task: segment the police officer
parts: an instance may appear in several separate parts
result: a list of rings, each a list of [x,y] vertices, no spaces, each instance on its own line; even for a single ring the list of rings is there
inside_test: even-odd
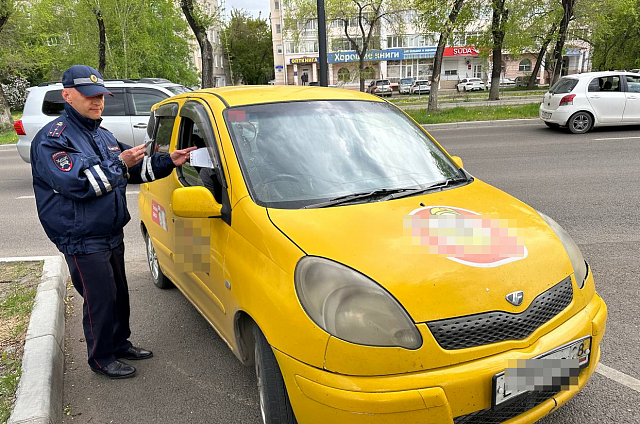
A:
[[[123,228],[130,219],[125,196],[127,183],[149,182],[169,175],[175,167],[184,164],[193,148],[145,156],[145,145],[131,147],[117,141],[112,133],[100,126],[105,94],[112,95],[105,87],[101,75],[90,66],[74,65],[64,72],[62,80],[65,105],[63,115],[48,124],[34,137],[31,147],[31,158],[33,183],[39,218],[47,235],[65,256],[74,286],[83,298],[83,325],[88,354],[88,363],[93,371],[111,378],[124,378],[134,376],[136,369],[118,359],[138,360],[153,357],[151,351],[133,346],[129,339],[131,333],[129,323],[130,307],[124,260]]]

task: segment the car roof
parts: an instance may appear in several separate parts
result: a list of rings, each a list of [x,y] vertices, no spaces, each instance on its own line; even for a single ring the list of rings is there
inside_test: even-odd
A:
[[[218,97],[229,107],[258,104],[282,102],[326,100],[359,100],[381,102],[385,102],[375,96],[357,91],[344,89],[314,86],[281,86],[259,85],[250,86],[230,86],[226,87],[202,89],[174,96],[173,99],[189,97],[193,97],[199,95],[212,95]]]
[[[624,75],[639,75],[633,72],[627,71],[599,71],[597,72],[592,72],[577,74],[565,75],[564,78],[575,78],[579,79],[586,78],[591,78],[607,76]]]

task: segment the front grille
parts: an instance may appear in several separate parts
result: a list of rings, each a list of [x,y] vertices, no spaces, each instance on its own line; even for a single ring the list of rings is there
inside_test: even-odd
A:
[[[454,418],[454,424],[498,424],[515,417],[539,405],[545,401],[551,398],[559,392],[555,391],[543,391],[541,392],[531,392],[526,394],[509,404],[504,406],[497,410],[490,409],[486,409],[469,414]]]
[[[535,298],[526,310],[518,314],[501,311],[496,311],[435,321],[427,322],[428,327],[441,347],[448,350],[463,349],[508,340],[516,340],[526,338],[539,327],[550,320],[569,305],[573,298],[573,291],[570,277],[568,277]]]

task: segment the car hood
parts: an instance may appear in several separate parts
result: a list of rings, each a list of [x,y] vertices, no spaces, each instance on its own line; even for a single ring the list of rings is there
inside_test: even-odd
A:
[[[272,222],[307,254],[327,258],[346,265],[364,274],[384,287],[403,305],[416,323],[495,310],[519,312],[525,309],[536,296],[573,273],[566,251],[556,235],[533,209],[509,195],[477,179],[468,185],[424,195],[387,201],[314,209],[295,210],[269,209],[268,213]],[[520,290],[524,291],[524,302],[519,307],[508,304],[505,295]]]

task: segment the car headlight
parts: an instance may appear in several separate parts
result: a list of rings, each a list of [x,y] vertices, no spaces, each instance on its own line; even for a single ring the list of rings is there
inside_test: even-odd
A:
[[[538,211],[539,214],[548,225],[552,228],[563,244],[565,249],[567,252],[573,267],[576,281],[579,288],[583,288],[584,286],[588,271],[588,267],[579,248],[570,235],[556,222],[548,216]]]
[[[298,262],[295,273],[296,292],[305,311],[316,324],[333,336],[355,344],[371,346],[394,346],[417,350],[422,344],[422,338],[414,323],[398,301],[374,281],[346,266],[330,260],[318,257],[306,256]]]

